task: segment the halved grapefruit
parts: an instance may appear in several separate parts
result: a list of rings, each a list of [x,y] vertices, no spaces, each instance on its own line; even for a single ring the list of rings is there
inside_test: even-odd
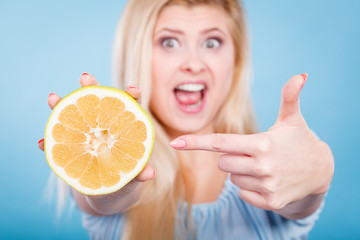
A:
[[[116,88],[100,86],[90,86],[80,88],[62,99],[55,107],[47,122],[44,141],[46,158],[51,169],[68,184],[80,192],[89,195],[99,195],[111,193],[120,189],[139,174],[150,158],[154,142],[154,128],[149,116],[139,104],[128,94]]]

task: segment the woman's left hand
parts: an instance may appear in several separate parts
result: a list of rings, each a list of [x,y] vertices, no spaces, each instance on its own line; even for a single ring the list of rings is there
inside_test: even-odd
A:
[[[249,135],[231,134],[187,135],[179,137],[169,144],[177,150],[203,150],[225,153],[218,158],[218,165],[221,170],[230,173],[230,180],[239,187],[239,196],[245,201],[254,206],[267,210],[273,210],[288,218],[301,218],[309,215],[317,208],[328,189],[333,176],[334,162],[331,151],[327,144],[320,140],[308,127],[300,111],[299,100],[299,94],[307,78],[307,74],[293,76],[283,87],[280,109],[277,121],[268,131]]]

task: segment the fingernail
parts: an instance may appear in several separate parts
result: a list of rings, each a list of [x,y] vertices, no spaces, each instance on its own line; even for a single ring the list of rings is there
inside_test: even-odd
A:
[[[49,98],[57,94],[53,93],[50,93],[48,97]]]
[[[183,148],[187,145],[186,144],[185,140],[181,139],[176,139],[169,143],[170,146],[176,148]]]
[[[308,77],[308,74],[306,73],[304,73],[300,75],[303,77],[303,80],[304,78],[301,88],[302,89]]]
[[[156,174],[155,169],[153,169],[153,174],[151,179],[153,179],[154,178]]]
[[[39,144],[45,140],[43,138],[39,140],[38,143]]]
[[[128,88],[136,89],[139,88],[135,85],[129,85]]]
[[[82,74],[81,76],[89,75],[89,74],[85,72],[83,73]]]

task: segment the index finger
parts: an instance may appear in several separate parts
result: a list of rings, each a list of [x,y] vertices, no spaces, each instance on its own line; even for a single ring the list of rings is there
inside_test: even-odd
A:
[[[202,150],[218,152],[234,154],[247,155],[251,156],[255,154],[260,151],[266,151],[270,147],[269,144],[270,144],[267,138],[263,138],[260,134],[243,135],[237,134],[208,134],[204,135],[187,135],[181,136],[172,141],[169,145],[178,150]]]

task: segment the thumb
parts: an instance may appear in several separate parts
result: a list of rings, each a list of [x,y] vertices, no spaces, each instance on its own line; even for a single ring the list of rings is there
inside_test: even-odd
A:
[[[282,122],[295,123],[302,119],[300,108],[300,103],[299,98],[300,92],[304,85],[308,77],[307,73],[303,73],[305,74],[297,75],[293,76],[284,86],[282,90],[282,95],[279,113],[278,116],[278,121]]]
[[[134,179],[140,182],[144,182],[146,181],[154,178],[156,173],[155,172],[154,168],[148,163],[147,163],[144,168]]]

